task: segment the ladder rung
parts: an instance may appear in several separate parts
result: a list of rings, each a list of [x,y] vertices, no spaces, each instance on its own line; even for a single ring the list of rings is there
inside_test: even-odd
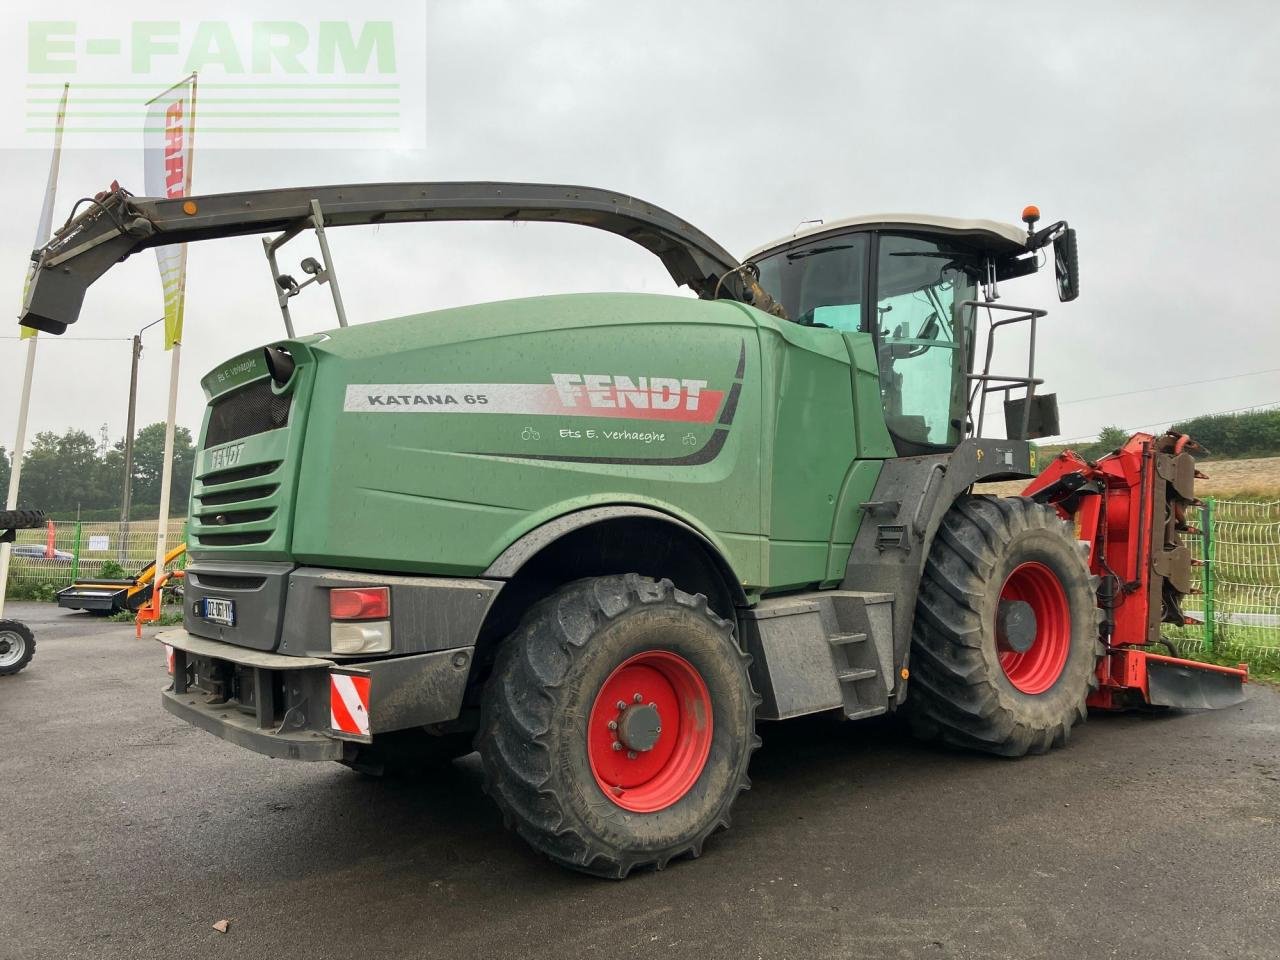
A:
[[[838,672],[837,677],[840,682],[852,682],[876,677],[878,673],[875,669],[865,668],[848,668]]]
[[[870,706],[853,709],[855,710],[845,712],[846,719],[854,720],[864,718],[881,715],[887,713],[887,707],[883,706]]]
[[[867,637],[866,633],[846,633],[844,634],[833,634],[827,638],[829,643],[833,645],[843,645],[865,641]]]

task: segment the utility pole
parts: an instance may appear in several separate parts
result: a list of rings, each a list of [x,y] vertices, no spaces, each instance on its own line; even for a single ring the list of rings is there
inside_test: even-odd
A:
[[[126,555],[131,508],[132,490],[133,448],[135,433],[136,404],[139,364],[142,348],[141,334],[150,327],[163,321],[163,317],[144,326],[132,338],[131,359],[131,371],[126,433],[124,441],[124,466],[122,506],[120,520],[121,526],[119,552],[122,564]]]
[[[142,347],[140,334],[135,334],[132,338],[132,356],[126,432],[124,440],[124,488],[120,521],[127,525],[130,515],[132,487],[132,459],[135,430],[136,403],[139,363]]]

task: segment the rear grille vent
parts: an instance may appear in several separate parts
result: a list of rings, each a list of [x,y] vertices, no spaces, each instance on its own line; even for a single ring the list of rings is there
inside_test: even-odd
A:
[[[266,577],[260,576],[242,576],[189,572],[188,576],[194,585],[211,589],[232,590],[258,590],[266,581]]]
[[[293,394],[277,394],[272,388],[273,380],[264,378],[216,399],[211,405],[205,444],[206,449],[287,426]]]
[[[224,525],[257,522],[268,519],[275,513],[275,507],[241,510],[229,510],[212,513],[204,513],[196,516],[202,525]]]
[[[199,478],[199,482],[206,487],[228,483],[265,476],[274,472],[280,465],[280,461],[274,461],[211,473]],[[232,502],[230,499],[224,502]]]
[[[247,488],[240,488],[226,492],[206,494],[197,494],[196,499],[204,506],[215,506],[225,504],[239,503],[268,497],[276,491],[279,485],[272,484]]]
[[[201,532],[193,535],[202,545],[211,546],[239,546],[259,544],[266,542],[272,536],[273,530],[238,533],[209,533]]]

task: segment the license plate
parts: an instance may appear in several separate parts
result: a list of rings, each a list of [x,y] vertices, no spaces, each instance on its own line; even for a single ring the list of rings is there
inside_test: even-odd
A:
[[[207,597],[203,599],[200,614],[203,619],[216,623],[231,626],[235,626],[235,610],[234,601],[226,599]]]

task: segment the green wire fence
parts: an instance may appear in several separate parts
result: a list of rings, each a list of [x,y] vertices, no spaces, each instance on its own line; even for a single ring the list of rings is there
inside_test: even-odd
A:
[[[1201,535],[1183,538],[1199,563],[1192,593],[1185,599],[1184,612],[1192,623],[1185,627],[1169,629],[1168,635],[1181,649],[1251,662],[1280,663],[1280,500],[1227,500],[1205,497],[1203,507],[1189,511],[1188,522],[1202,531]]]

